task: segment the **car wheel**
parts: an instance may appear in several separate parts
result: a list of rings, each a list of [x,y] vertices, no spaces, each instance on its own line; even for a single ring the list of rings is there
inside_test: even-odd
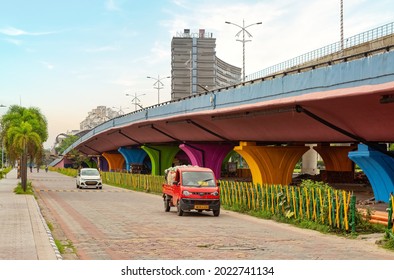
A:
[[[213,210],[213,215],[216,217],[220,215],[220,208],[217,210]]]
[[[180,206],[180,202],[178,200],[177,205],[177,215],[179,216],[183,216],[183,212],[184,213]]]
[[[169,212],[170,210],[170,202],[167,198],[166,196],[164,199],[164,208],[165,212]]]
[[[77,182],[76,184],[76,188],[79,189],[79,186]]]

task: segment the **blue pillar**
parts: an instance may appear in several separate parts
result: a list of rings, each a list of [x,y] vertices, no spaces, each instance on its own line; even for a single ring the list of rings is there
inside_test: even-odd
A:
[[[349,152],[349,158],[361,167],[371,183],[376,201],[383,201],[387,203],[389,200],[391,193],[394,193],[394,158],[391,157],[369,147],[363,144],[358,144],[358,150],[356,151]]]
[[[147,153],[143,150],[139,148],[130,148],[120,147],[118,150],[123,156],[125,158],[126,164],[126,170],[129,171],[130,171],[130,165],[133,164],[143,164],[144,160],[147,155]]]

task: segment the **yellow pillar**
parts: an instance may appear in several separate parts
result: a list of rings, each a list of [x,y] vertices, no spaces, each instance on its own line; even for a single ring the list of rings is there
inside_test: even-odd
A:
[[[105,152],[101,155],[107,160],[109,167],[109,171],[119,171],[123,169],[124,167],[124,163],[125,161],[123,156],[119,153],[107,153]]]
[[[278,184],[287,185],[291,183],[294,166],[302,156],[309,148],[305,146],[256,146],[256,142],[240,142],[240,145],[235,147],[234,150],[244,158],[248,164],[252,174],[253,183],[257,184]]]
[[[348,153],[356,148],[353,146],[317,146],[313,149],[319,153],[323,160],[325,165],[325,169],[328,171],[353,171],[353,162],[348,158]]]

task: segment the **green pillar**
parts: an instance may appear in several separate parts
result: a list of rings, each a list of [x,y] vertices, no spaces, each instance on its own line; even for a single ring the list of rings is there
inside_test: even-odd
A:
[[[175,156],[179,151],[179,147],[175,146],[149,146],[145,145],[141,147],[148,155],[151,161],[152,165],[152,175],[164,175],[164,170],[172,166],[173,161]]]

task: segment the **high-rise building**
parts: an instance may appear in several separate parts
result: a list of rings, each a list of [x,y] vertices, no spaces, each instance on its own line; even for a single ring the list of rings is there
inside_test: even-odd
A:
[[[172,81],[171,100],[177,99],[200,93],[218,88],[235,84],[241,82],[241,68],[231,65],[216,57],[216,38],[213,38],[213,34],[207,32],[201,28],[198,33],[191,33],[189,29],[184,29],[183,33],[178,33],[172,40],[171,45],[172,57],[171,61],[172,71],[171,75]]]
[[[96,126],[120,115],[119,114],[119,113],[105,106],[98,106],[98,107],[89,112],[88,111],[88,115],[80,124],[80,130],[89,130],[95,127]]]

